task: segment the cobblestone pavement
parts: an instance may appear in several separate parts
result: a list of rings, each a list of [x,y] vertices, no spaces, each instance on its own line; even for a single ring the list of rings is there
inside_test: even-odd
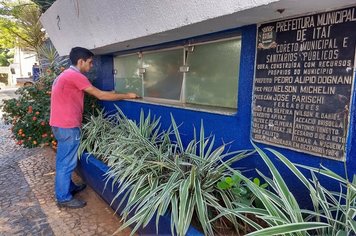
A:
[[[63,236],[82,235],[112,235],[120,225],[120,219],[115,215],[113,211],[89,186],[83,192],[78,194],[78,198],[86,200],[88,204],[85,208],[79,209],[60,209],[55,205],[54,194],[55,154],[50,148],[44,148],[26,149],[16,145],[11,137],[10,126],[4,124],[1,118],[1,110],[0,113],[0,236],[25,235],[59,235]],[[3,88],[0,92],[0,101],[14,96],[13,94],[14,90]],[[129,235],[131,230],[127,229],[116,235]],[[77,181],[81,181],[79,177],[75,175],[74,177]]]

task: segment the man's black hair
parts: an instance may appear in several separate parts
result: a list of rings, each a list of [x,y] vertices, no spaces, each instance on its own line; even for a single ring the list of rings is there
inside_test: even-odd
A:
[[[71,61],[72,65],[77,65],[79,59],[83,59],[85,61],[90,58],[94,56],[94,54],[89,50],[85,48],[79,47],[73,47],[70,52],[69,57]]]

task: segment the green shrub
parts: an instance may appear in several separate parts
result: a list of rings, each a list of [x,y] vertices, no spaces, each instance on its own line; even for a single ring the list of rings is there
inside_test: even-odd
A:
[[[48,70],[45,76],[41,77],[40,81],[32,86],[28,86],[20,88],[15,92],[19,97],[5,100],[2,108],[4,113],[3,118],[6,123],[13,124],[11,129],[15,139],[17,140],[17,144],[30,148],[40,146],[49,146],[56,148],[57,143],[54,138],[49,125],[50,99],[51,91],[51,85],[53,80],[57,75],[50,70]]]
[[[215,231],[213,218],[221,212],[223,208],[231,208],[235,199],[229,190],[222,190],[217,187],[217,183],[224,177],[231,174],[221,160],[229,157],[228,164],[251,155],[254,151],[246,150],[230,152],[226,150],[226,143],[214,149],[215,141],[213,136],[205,137],[203,124],[198,135],[194,129],[194,138],[184,148],[178,128],[172,116],[172,127],[164,132],[160,130],[159,119],[153,118],[149,114],[145,117],[142,111],[139,123],[127,118],[119,109],[117,114],[106,118],[103,114],[97,117],[92,117],[92,120],[83,127],[83,139],[81,143],[80,152],[85,150],[99,157],[107,163],[110,169],[107,175],[112,178],[119,187],[117,194],[113,201],[118,198],[120,194],[124,193],[124,197],[120,201],[120,205],[127,200],[121,214],[125,222],[120,229],[127,227],[134,223],[133,234],[140,226],[145,227],[157,212],[156,221],[158,222],[160,216],[169,212],[171,216],[171,230],[179,235],[185,235],[193,219],[197,219],[203,232],[208,235],[213,235]],[[232,215],[224,215],[238,232],[240,228],[239,219]],[[128,214],[135,211],[134,217],[128,218]]]
[[[268,177],[257,170],[257,171],[268,184],[272,190],[262,188],[258,186],[239,172],[228,167],[233,173],[241,178],[252,193],[260,200],[264,207],[259,208],[240,203],[235,203],[235,209],[226,209],[222,215],[227,214],[234,214],[239,215],[242,213],[254,214],[257,218],[262,220],[266,223],[265,227],[261,227],[253,222],[248,223],[257,230],[247,235],[249,236],[280,235],[298,235],[303,236],[310,235],[327,236],[355,235],[356,231],[356,179],[354,175],[352,183],[328,169],[324,167],[318,168],[293,164],[282,154],[272,149],[267,149],[275,155],[285,166],[289,168],[291,174],[297,177],[300,182],[308,189],[305,194],[309,194],[312,203],[314,208],[312,210],[304,208],[302,203],[298,202],[281,175],[278,170],[265,152],[253,144],[259,154],[270,170],[272,177]],[[325,176],[332,180],[336,180],[340,185],[340,192],[334,192],[321,185],[317,177],[320,174]],[[304,168],[311,171],[311,179],[309,179],[296,167]]]
[[[255,206],[262,206],[260,201],[255,197],[251,191],[246,185],[246,184],[238,175],[234,174],[230,176],[224,177],[217,183],[217,187],[221,190],[230,190],[236,199],[236,201],[241,202],[245,204],[251,206],[254,202]],[[260,179],[256,177],[256,178],[253,179],[253,183],[262,188],[264,188],[269,187],[267,183],[260,184]]]
[[[307,189],[314,209],[306,209],[302,203],[298,202],[283,177],[265,152],[254,144],[255,149],[270,170],[270,177],[257,170],[263,180],[264,184],[257,178],[252,180],[246,177],[239,171],[231,168],[231,163],[253,153],[252,151],[226,152],[224,145],[214,149],[214,136],[205,137],[203,124],[198,135],[194,129],[194,137],[184,148],[178,128],[173,118],[171,128],[166,131],[160,131],[159,119],[151,118],[150,114],[145,118],[143,112],[138,123],[129,119],[119,110],[117,115],[107,117],[103,114],[93,119],[83,127],[84,136],[80,151],[86,150],[105,161],[110,168],[107,177],[111,177],[120,187],[115,199],[124,194],[120,203],[127,202],[122,213],[124,223],[120,229],[135,224],[132,234],[141,226],[145,227],[157,212],[156,223],[161,215],[171,213],[171,231],[184,236],[194,217],[198,221],[204,234],[213,236],[216,232],[214,222],[224,219],[232,223],[238,235],[250,232],[248,236],[283,235],[296,235],[300,236],[317,235],[339,236],[356,235],[356,176],[352,182],[323,167],[315,168],[292,164],[283,154],[271,149],[266,149],[274,154]],[[317,177],[321,174],[340,183],[340,192],[334,192],[321,185]],[[304,168],[312,172],[309,180],[298,168]],[[132,218],[128,218],[129,213],[134,213]]]

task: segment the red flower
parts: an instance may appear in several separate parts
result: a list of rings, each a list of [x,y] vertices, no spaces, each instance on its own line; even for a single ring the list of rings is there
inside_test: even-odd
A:
[[[37,119],[38,118],[34,116],[32,119],[34,120],[32,121],[36,121]]]

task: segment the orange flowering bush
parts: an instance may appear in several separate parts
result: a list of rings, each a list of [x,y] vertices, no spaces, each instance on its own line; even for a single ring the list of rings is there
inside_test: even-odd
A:
[[[65,69],[63,66],[56,69],[47,69],[41,76],[38,82],[37,82],[32,86],[28,86],[20,88],[16,91],[18,98],[9,99],[4,101],[2,108],[4,113],[3,118],[5,122],[12,125],[11,129],[17,144],[29,148],[41,146],[49,146],[55,149],[57,148],[57,143],[49,125],[51,88],[52,84],[59,73]],[[97,101],[92,98],[85,102],[86,109],[85,107],[86,112],[93,111]]]
[[[3,117],[6,123],[11,123],[12,125],[11,129],[17,144],[30,148],[40,146],[50,146],[55,149],[57,144],[49,125],[50,102],[51,86],[53,81],[57,75],[54,70],[47,70],[45,74],[41,76],[40,80],[32,86],[28,86],[20,88],[16,91],[18,98],[9,99],[4,101],[3,109],[4,113]]]

